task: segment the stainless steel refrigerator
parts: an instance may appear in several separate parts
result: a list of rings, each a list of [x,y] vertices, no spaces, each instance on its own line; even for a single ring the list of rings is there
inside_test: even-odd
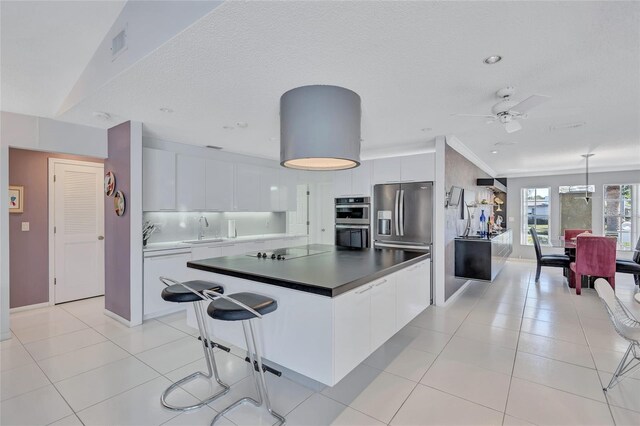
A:
[[[411,183],[387,184],[379,184],[374,186],[374,211],[373,215],[374,237],[374,247],[385,248],[396,248],[426,251],[431,251],[432,237],[433,207],[433,182],[413,182]]]

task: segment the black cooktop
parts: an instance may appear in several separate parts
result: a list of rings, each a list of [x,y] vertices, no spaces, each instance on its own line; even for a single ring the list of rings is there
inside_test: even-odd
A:
[[[266,251],[250,252],[246,254],[247,256],[257,258],[255,259],[276,260],[290,260],[292,259],[310,256],[316,254],[326,253],[326,250],[322,250],[312,249],[307,247],[305,248],[284,248],[278,249],[271,251]]]

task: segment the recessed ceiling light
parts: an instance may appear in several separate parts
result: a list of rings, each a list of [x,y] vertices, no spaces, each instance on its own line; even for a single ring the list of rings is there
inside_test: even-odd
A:
[[[496,154],[499,152],[497,150],[493,150],[492,149],[491,154]]]
[[[494,64],[502,60],[502,57],[498,55],[493,55],[484,59],[484,63],[487,64]]]
[[[93,111],[93,116],[98,119],[102,121],[108,121],[111,119],[111,115],[105,112],[95,111],[94,113]]]
[[[236,126],[240,128],[246,128],[248,127],[248,123],[247,122],[243,122],[241,121],[236,123]]]
[[[173,109],[164,107],[162,108],[159,109],[159,110],[164,113],[173,113],[174,111]]]
[[[428,132],[432,130],[432,128],[430,127],[424,127],[426,128],[422,128],[421,131],[426,132]]]
[[[224,129],[227,130],[234,130],[234,127],[233,126],[225,125],[221,127]]]

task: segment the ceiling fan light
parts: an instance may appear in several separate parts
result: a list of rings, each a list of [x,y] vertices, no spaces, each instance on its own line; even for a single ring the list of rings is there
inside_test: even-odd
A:
[[[352,91],[342,87],[323,85],[314,85],[295,88],[283,94],[280,101],[281,152],[280,159],[283,167],[306,170],[342,170],[360,166],[361,129],[361,103],[359,95]]]

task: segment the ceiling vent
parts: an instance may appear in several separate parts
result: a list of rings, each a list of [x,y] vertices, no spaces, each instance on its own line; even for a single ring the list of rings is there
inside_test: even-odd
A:
[[[206,148],[208,148],[216,150],[222,150],[223,148],[219,146],[211,145],[206,145]]]
[[[112,40],[111,52],[112,54],[112,60],[115,60],[127,47],[127,38],[126,27],[116,35]]]
[[[578,128],[583,126],[587,123],[583,122],[575,122],[573,123],[568,123],[550,126],[550,130],[553,131],[563,129],[569,129]]]

